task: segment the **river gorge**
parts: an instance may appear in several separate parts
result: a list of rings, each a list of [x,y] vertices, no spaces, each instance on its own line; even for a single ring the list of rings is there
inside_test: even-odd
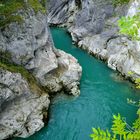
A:
[[[140,0],[22,0],[1,0],[0,3],[0,140],[8,139],[13,140],[105,140],[121,140],[125,139],[130,140],[140,140],[140,103],[140,88],[140,59]]]
[[[125,80],[115,72],[107,67],[103,62],[89,55],[85,52],[78,48],[72,44],[72,40],[70,36],[65,29],[57,28],[51,28],[51,32],[54,40],[55,47],[73,55],[78,61],[82,67],[83,71],[80,86],[80,91],[81,93],[79,97],[75,97],[63,94],[57,95],[52,101],[49,114],[49,120],[48,125],[34,135],[25,140],[88,140],[92,139],[88,136],[92,133],[91,131],[92,127],[100,127],[103,129],[110,129],[112,122],[112,118],[113,114],[117,114],[120,113],[130,125],[136,119],[136,115],[137,107],[134,106],[127,103],[128,98],[133,100],[138,101],[140,98],[139,90],[135,89],[134,85]],[[13,140],[23,140],[20,138],[16,138]]]

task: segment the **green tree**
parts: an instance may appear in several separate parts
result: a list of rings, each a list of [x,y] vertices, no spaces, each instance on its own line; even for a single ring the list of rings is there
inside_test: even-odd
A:
[[[119,20],[118,21],[118,25],[120,29],[120,33],[123,34],[127,35],[133,39],[134,40],[140,40],[139,29],[140,31],[140,12],[135,15],[131,17],[127,16],[129,17],[123,17]]]

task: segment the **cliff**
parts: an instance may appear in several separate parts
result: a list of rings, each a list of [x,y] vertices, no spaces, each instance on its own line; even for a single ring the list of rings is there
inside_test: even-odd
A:
[[[56,0],[50,0],[50,3],[48,7],[49,11],[48,17],[48,21],[50,24],[67,27],[73,39],[73,41],[77,43],[79,47],[85,50],[89,53],[105,61],[109,67],[120,72],[123,76],[129,77],[133,80],[136,78],[140,77],[140,42],[131,40],[129,37],[119,34],[119,30],[117,21],[123,16],[131,16],[135,14],[140,6],[140,0],[132,0],[128,3],[122,3],[118,5],[114,4],[113,0],[67,0],[65,1],[57,0],[57,2],[53,2]],[[130,76],[129,73],[130,71],[134,74]]]
[[[44,126],[44,120],[48,119],[47,113],[50,101],[49,96],[54,93],[58,93],[62,90],[64,90],[69,94],[76,95],[76,96],[80,94],[79,87],[78,87],[81,75],[82,69],[74,57],[60,50],[56,49],[53,43],[47,22],[47,17],[45,13],[40,10],[36,11],[32,8],[28,8],[26,11],[19,9],[17,13],[22,19],[22,22],[13,21],[3,28],[3,26],[0,30],[0,90],[0,139],[3,139],[11,137],[27,137],[33,134],[38,131]]]

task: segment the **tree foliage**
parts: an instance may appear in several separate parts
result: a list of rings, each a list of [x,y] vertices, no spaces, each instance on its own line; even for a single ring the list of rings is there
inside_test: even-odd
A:
[[[126,134],[125,130],[126,124],[127,123],[123,121],[121,116],[119,113],[116,117],[116,115],[113,115],[113,120],[114,118],[112,128],[111,129],[114,134],[114,137],[115,139],[118,134],[120,137],[124,136],[125,138]]]
[[[94,129],[96,128],[92,128],[93,134],[92,134],[89,136],[95,140],[110,140],[111,139],[111,135],[109,131],[107,129],[106,131],[99,129],[101,128]]]
[[[111,130],[113,131],[109,132],[108,130],[103,130],[99,128],[95,129],[97,128],[92,128],[93,133],[89,136],[94,140],[140,140],[140,108],[139,108],[137,112],[138,117],[134,122],[132,127],[131,127],[125,122],[123,118],[120,114],[116,115],[113,115],[113,122]],[[139,100],[138,107],[140,107],[140,101]]]
[[[122,17],[118,22],[119,27],[120,29],[120,33],[123,34],[127,35],[131,37],[132,37],[133,40],[140,40],[140,33],[139,35],[140,27],[140,13],[137,13],[137,14],[131,17],[127,16],[129,17]]]

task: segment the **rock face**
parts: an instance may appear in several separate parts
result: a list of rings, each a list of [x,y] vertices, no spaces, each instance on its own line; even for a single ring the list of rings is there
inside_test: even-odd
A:
[[[35,91],[31,91],[29,86],[26,80],[18,73],[12,73],[6,70],[4,70],[0,68],[0,139],[4,139],[7,138],[11,136],[15,136],[26,137],[31,135],[42,128],[44,125],[43,118],[45,117],[46,119],[47,115],[46,112],[47,114],[48,107],[50,102],[48,98],[48,94],[44,93],[39,94]]]
[[[75,19],[73,19],[76,15],[76,14],[78,11],[81,5],[81,4],[80,0],[64,0],[66,1],[58,0],[51,0],[49,1],[49,5],[48,10],[49,8],[48,15],[48,22],[55,25],[56,24],[63,24],[63,26],[65,25],[69,26],[67,25],[71,25],[72,22],[73,24],[73,20]]]
[[[46,115],[49,104],[49,99],[48,92],[49,94],[63,90],[67,91],[67,93],[72,94],[76,96],[80,93],[78,86],[82,71],[82,69],[75,58],[68,54],[62,51],[55,48],[50,34],[49,28],[47,25],[46,15],[39,12],[35,14],[33,10],[31,8],[25,12],[20,12],[24,20],[23,24],[11,23],[9,26],[2,30],[0,30],[0,52],[7,54],[7,52],[11,54],[9,61],[22,66],[33,74],[37,81],[38,85],[40,85],[48,91],[47,93],[39,93],[31,90],[28,81],[24,80],[19,73],[13,73],[7,70],[2,70],[1,65],[0,66],[0,129],[0,139],[2,139],[14,136],[15,137],[27,137],[31,135],[42,128],[44,125],[43,119]]]
[[[65,1],[58,0],[53,8],[52,4],[55,0],[50,0],[49,12],[48,21],[52,24],[56,24],[60,26],[67,26],[68,29],[73,39],[78,45],[80,47],[85,50],[89,53],[103,60],[107,61],[109,67],[122,73],[124,75],[129,77],[128,72],[131,71],[134,73],[131,78],[134,79],[137,77],[140,77],[140,46],[139,42],[133,41],[128,38],[118,34],[119,28],[118,30],[117,22],[120,17],[125,15],[128,16],[132,16],[138,11],[138,7],[140,7],[140,0],[131,0],[130,3],[121,6],[115,7],[112,4],[110,0],[77,0]],[[72,12],[70,11],[71,7],[75,7],[76,11]],[[61,9],[56,9],[59,4],[61,5]],[[79,6],[76,5],[77,1],[79,4]],[[71,22],[68,21],[72,18]],[[73,6],[69,6],[73,3]]]
[[[68,54],[60,52],[60,51],[54,48],[54,46],[46,20],[46,16],[40,13],[36,14],[32,11],[28,11],[27,13],[23,13],[24,21],[23,26],[12,23],[9,27],[10,28],[6,28],[4,31],[0,32],[0,37],[2,41],[0,43],[0,50],[5,51],[7,51],[11,53],[12,60],[17,64],[23,65],[25,68],[31,71],[40,83],[43,87],[44,86],[50,90],[47,92],[56,92],[62,89],[63,87],[66,88],[64,83],[65,83],[67,79],[67,83],[74,83],[72,88],[71,89],[67,86],[68,87],[68,91],[70,90],[70,93],[75,94],[79,92],[79,91],[77,87],[78,82],[80,78],[82,69],[76,60],[72,61],[70,60],[74,58],[71,55],[71,58]],[[76,77],[69,77],[70,75],[68,77],[62,78],[63,73],[62,75],[61,70],[60,72],[61,76],[58,76],[56,82],[54,79],[54,82],[50,83],[49,82],[48,78],[51,74],[55,76],[55,71],[58,71],[58,67],[60,69],[64,69],[68,74],[71,70],[75,72],[77,71]],[[65,60],[61,59],[62,55],[64,55]],[[76,88],[78,91],[74,92],[73,88]],[[63,68],[65,67],[62,65],[67,65],[68,67]],[[58,54],[60,55],[58,58]],[[73,70],[73,66],[74,64],[74,68]],[[54,88],[49,88],[52,87]],[[58,87],[60,88],[55,88]],[[75,83],[75,87],[74,86]]]
[[[58,67],[54,70],[49,72],[45,77],[45,79],[42,79],[42,85],[43,85],[49,88],[49,91],[51,91],[55,92],[60,91],[63,87],[64,89],[64,90],[68,92],[68,93],[76,96],[80,94],[79,88],[78,87],[81,75],[82,68],[77,64],[77,60],[72,56],[60,50],[56,50],[56,52],[55,52],[58,62]]]

